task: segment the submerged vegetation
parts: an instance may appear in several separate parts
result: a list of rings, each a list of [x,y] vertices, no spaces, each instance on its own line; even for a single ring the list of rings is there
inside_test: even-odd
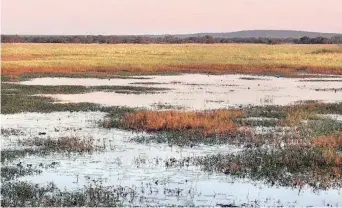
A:
[[[100,149],[95,144],[93,138],[66,137],[56,138],[58,139],[54,139],[47,137],[49,138],[38,138],[26,139],[22,141],[20,139],[17,143],[25,148],[12,150],[6,149],[1,151],[1,162],[10,161],[27,156],[32,155],[45,155],[53,152],[68,153],[72,152],[83,153],[90,153]]]
[[[69,191],[58,189],[54,183],[50,183],[46,185],[41,185],[24,182],[9,182],[1,185],[1,191],[2,195],[1,202],[1,206],[8,207],[37,207],[39,206],[48,207],[115,207],[122,206],[121,199],[134,200],[134,190],[122,187],[106,187],[101,184],[92,184],[84,187],[84,188],[74,191]]]
[[[22,149],[14,149],[16,150],[5,149],[1,150],[1,162],[11,161],[17,159],[17,158],[21,158],[30,155],[36,155],[40,154],[40,151],[37,149],[29,148],[26,148]]]
[[[311,148],[305,148],[297,146],[293,146],[282,149],[248,149],[236,154],[220,155],[208,156],[201,158],[197,161],[205,170],[210,171],[214,170],[239,177],[247,177],[254,180],[266,181],[269,185],[275,185],[297,187],[301,188],[305,185],[308,185],[316,189],[324,189],[332,187],[342,187],[342,164],[341,162],[342,156],[336,154],[328,155],[322,150]]]
[[[164,88],[145,87],[133,86],[84,86],[66,85],[52,86],[30,85],[24,85],[9,83],[1,83],[2,94],[23,94],[27,95],[42,94],[76,94],[87,93],[97,91],[115,92],[120,91],[120,92],[125,91],[127,94],[132,93],[136,93],[140,94],[144,93],[155,93],[162,92],[170,89]]]
[[[122,107],[105,107],[92,103],[59,103],[55,100],[51,98],[37,95],[38,94],[42,95],[46,94],[69,93],[71,94],[76,93],[82,93],[94,90],[94,89],[81,86],[30,86],[14,84],[1,83],[2,90],[1,95],[1,114],[10,114],[24,112],[43,112],[45,113],[57,111],[98,111],[123,113],[132,110]],[[135,92],[140,93],[145,93],[158,92],[159,88],[156,90],[155,88],[135,87],[130,86],[127,88],[119,86],[109,86],[108,85],[109,89],[123,90],[127,93]],[[105,85],[95,89],[99,90],[108,90]]]
[[[9,181],[23,176],[30,175],[38,174],[42,172],[41,170],[30,168],[14,166],[3,166],[2,164],[1,171],[1,180],[2,182],[7,181]]]
[[[91,138],[68,137],[62,137],[57,139],[47,138],[35,138],[28,140],[26,140],[19,142],[23,145],[28,146],[39,147],[41,152],[78,152],[80,153],[87,152],[89,153],[94,151],[98,148],[95,147],[94,140]]]

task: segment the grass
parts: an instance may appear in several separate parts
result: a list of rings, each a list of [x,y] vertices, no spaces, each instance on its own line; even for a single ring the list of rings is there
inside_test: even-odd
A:
[[[298,126],[302,121],[309,120],[318,119],[318,116],[316,112],[314,112],[316,105],[314,104],[307,104],[309,105],[305,105],[291,106],[287,107],[286,111],[286,115],[282,122],[284,124],[282,125],[293,126]]]
[[[96,111],[102,109],[102,107],[98,105],[90,103],[68,103],[70,104],[53,103],[55,100],[46,97],[34,96],[20,95],[15,95],[1,94],[1,114],[9,114],[25,112],[41,112],[45,113],[59,111]]]
[[[24,131],[23,133],[20,129],[8,128],[4,129],[6,128],[1,128],[1,136],[8,137],[12,135],[18,136],[23,135],[24,135]]]
[[[113,127],[113,125],[118,125],[122,127],[127,129],[131,129],[141,131],[153,132],[164,131],[196,131],[201,132],[204,136],[221,135],[234,135],[237,130],[237,126],[233,120],[244,117],[244,113],[239,110],[215,110],[217,111],[194,112],[170,111],[138,111],[133,113],[129,113],[124,116],[121,121],[113,123],[109,121],[104,125],[107,127]]]
[[[342,122],[334,121],[336,120],[327,119],[323,119],[321,120],[311,121],[304,125],[298,127],[298,131],[300,132],[301,137],[307,136],[314,137],[323,136],[332,134],[340,132],[342,132]]]
[[[120,92],[124,91],[128,94],[132,92],[135,93],[141,94],[162,92],[170,89],[166,88],[143,87],[133,86],[83,86],[65,85],[53,86],[31,85],[25,85],[6,83],[1,83],[2,94],[23,94],[27,95],[42,94],[76,94],[87,93],[95,91],[104,91],[115,92],[120,91]]]
[[[245,147],[261,147],[265,145],[276,147],[280,147],[283,142],[288,143],[307,143],[313,137],[331,134],[342,131],[342,123],[334,120],[324,118],[317,114],[335,113],[342,114],[341,103],[321,103],[313,101],[307,101],[299,104],[288,106],[255,106],[237,110],[229,110],[225,109],[209,111],[174,111],[170,110],[162,111],[150,111],[135,109],[128,113],[124,112],[118,115],[110,115],[101,123],[102,127],[128,129],[138,131],[146,131],[154,134],[147,136],[139,136],[131,140],[140,143],[147,143],[152,142],[183,146],[196,146],[199,144],[220,144],[227,143]],[[269,127],[269,133],[260,134],[255,132],[255,128],[264,128]],[[234,112],[230,116],[229,112]],[[278,134],[272,133],[274,130]]]
[[[48,154],[52,152],[65,153],[73,152],[82,153],[91,153],[100,149],[95,146],[93,139],[89,138],[69,137],[61,137],[56,139],[48,138],[38,138],[26,139],[22,141],[19,141],[19,145],[22,145],[26,147],[22,149],[11,150],[7,149],[1,150],[1,162],[10,161],[30,155],[44,155]]]
[[[13,82],[26,81],[30,80],[34,78],[51,77],[56,77],[57,74],[59,76],[57,77],[77,78],[92,78],[96,77],[99,79],[124,79],[143,80],[147,80],[151,79],[150,77],[138,76],[132,76],[128,75],[125,73],[114,74],[110,74],[102,72],[100,72],[94,73],[90,72],[88,73],[78,73],[66,74],[62,74],[50,73],[52,74],[46,73],[42,74],[40,73],[36,74],[30,73],[32,74],[25,74],[18,76],[8,75],[4,75],[4,74],[0,75],[1,81],[6,82]],[[138,73],[135,75],[143,75]]]
[[[338,48],[325,49],[321,49],[316,51],[313,51],[312,54],[325,54],[338,53],[342,53],[342,47],[338,47]]]
[[[331,135],[315,137],[313,139],[313,144],[315,147],[319,147],[331,150],[336,150],[334,151],[341,150],[342,150],[342,131],[339,131],[341,132],[331,134]],[[342,163],[342,159],[340,162]]]
[[[281,106],[272,105],[266,106],[249,106],[243,109],[246,113],[247,117],[263,117],[270,118],[285,119],[287,116],[287,119],[290,123],[290,120],[298,120],[299,117],[303,117],[307,119],[315,117],[315,114],[342,114],[342,102],[336,103],[323,103],[316,101],[308,100],[310,101],[301,102],[293,105]],[[300,116],[295,115],[296,111],[300,113]]]
[[[234,73],[257,74],[296,76],[301,73],[342,74],[342,53],[329,53],[323,52],[317,53],[317,51],[334,51],[339,49],[338,45],[267,45],[245,44],[216,44],[208,45],[204,44],[160,45],[155,44],[139,45],[127,44],[111,45],[89,44],[2,44],[2,74],[6,76],[28,75],[32,74],[65,75],[83,76],[85,74],[92,76],[102,76],[118,74],[145,74],[168,73],[212,73],[221,74]]]
[[[11,150],[5,149],[1,150],[1,161],[2,163],[6,161],[12,161],[18,158],[20,158],[24,157],[28,155],[33,155],[40,154],[40,151],[38,149],[28,148],[24,148],[26,149]]]
[[[22,141],[21,144],[28,146],[34,146],[39,148],[41,152],[74,152],[83,153],[85,152],[90,153],[96,150],[96,148],[94,144],[94,140],[90,138],[68,137],[62,137],[57,139],[47,138],[36,138]]]
[[[103,107],[103,106],[91,103],[53,103],[57,100],[47,97],[38,96],[35,94],[73,94],[84,93],[94,91],[114,91],[117,93],[123,93],[127,94],[132,93],[138,94],[155,93],[161,93],[169,89],[165,88],[142,87],[128,86],[96,86],[92,87],[78,86],[49,86],[27,85],[22,85],[5,83],[1,83],[1,114],[8,114],[24,112],[43,112],[66,111],[101,111],[110,112],[125,108],[117,107]]]
[[[240,126],[256,127],[260,126],[265,127],[275,127],[280,124],[278,119],[268,118],[253,119],[245,118],[247,119],[243,119],[239,120],[238,124],[242,125]]]
[[[231,115],[223,110],[196,112],[181,112],[167,111],[163,112],[153,111],[137,111],[129,114],[116,121],[116,126],[135,130],[157,132],[149,136],[141,136],[133,138],[133,141],[141,143],[155,142],[160,143],[167,143],[171,145],[188,146],[192,147],[201,144],[232,144],[245,147],[241,152],[223,155],[217,155],[193,158],[186,158],[180,161],[173,159],[166,162],[166,166],[195,164],[201,166],[207,171],[216,171],[238,177],[261,181],[271,185],[294,187],[300,189],[307,186],[317,189],[342,188],[342,156],[340,152],[342,148],[342,123],[338,121],[319,117],[318,113],[341,113],[341,103],[323,103],[308,101],[289,106],[275,106],[251,107],[244,110],[233,110]],[[288,128],[281,131],[282,134],[258,134],[253,132],[253,126],[263,126]],[[233,122],[235,128],[228,128],[234,131],[220,132],[221,124],[226,128],[230,126],[224,122]],[[258,120],[247,120],[255,115],[278,119]]]
[[[157,143],[165,143],[171,146],[175,145],[183,147],[184,146],[194,147],[199,145],[200,144],[212,145],[213,144],[227,144],[229,139],[231,143],[233,140],[232,138],[212,136],[204,136],[201,132],[191,131],[169,131],[167,132],[159,132],[156,134],[149,136],[138,136],[131,139],[131,141],[139,143],[148,144],[152,142]]]
[[[46,138],[39,138],[27,139],[18,142],[19,145],[23,145],[25,148],[21,149],[13,150],[4,149],[6,150],[1,150],[1,176],[2,180],[7,181],[23,176],[27,175],[38,174],[42,171],[28,166],[28,168],[22,166],[22,162],[18,162],[16,166],[4,166],[5,162],[10,162],[20,158],[23,158],[30,155],[43,156],[53,153],[69,153],[73,152],[81,154],[86,153],[91,153],[95,151],[100,150],[100,148],[95,146],[93,139],[89,138],[67,137],[56,138],[58,139]],[[52,162],[52,167],[54,166]]]
[[[61,190],[52,183],[45,185],[41,185],[24,182],[10,182],[2,184],[1,189],[2,196],[1,201],[1,206],[6,207],[37,207],[39,206],[46,207],[115,207],[122,206],[121,199],[133,200],[135,194],[133,190],[127,188],[117,187],[105,187],[101,184],[89,185],[81,189],[74,191]]]
[[[33,94],[43,94],[47,93],[51,94],[58,93],[77,93],[84,92],[88,90],[81,87],[73,86],[74,87],[68,86],[22,86],[14,84],[10,84],[2,83],[1,102],[1,114],[9,114],[25,112],[41,112],[46,113],[58,111],[90,111],[117,112],[117,113],[131,111],[130,109],[122,107],[103,107],[103,106],[91,103],[54,103],[56,100],[47,97],[37,96]],[[151,92],[149,88],[138,88],[130,87],[124,89],[135,89],[139,93]],[[154,88],[152,91],[155,92]]]
[[[303,80],[298,80],[301,82],[342,82],[342,79],[301,79]]]
[[[289,148],[272,150],[259,148],[257,149],[248,149],[236,154],[220,155],[208,156],[199,158],[197,162],[207,171],[217,171],[235,176],[244,178],[246,177],[254,180],[263,181],[271,185],[276,185],[302,188],[304,185],[308,185],[316,189],[324,189],[332,187],[342,187],[342,164],[324,156],[324,152],[320,149],[297,147],[299,146],[287,147]],[[335,156],[341,160],[341,156]]]
[[[315,91],[332,91],[336,93],[336,92],[341,91],[342,91],[342,88],[324,88],[322,89],[315,89]]]
[[[264,78],[250,77],[241,77],[238,79],[247,80],[267,80]]]
[[[13,166],[3,166],[2,164],[1,171],[1,180],[2,182],[7,181],[9,181],[17,178],[20,177],[28,175],[40,174],[43,171],[36,169],[28,168]]]

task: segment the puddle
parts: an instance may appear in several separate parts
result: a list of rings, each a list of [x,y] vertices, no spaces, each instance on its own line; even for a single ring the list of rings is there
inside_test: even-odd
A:
[[[315,192],[306,188],[301,190],[293,188],[271,187],[260,183],[242,179],[237,179],[221,174],[210,174],[202,171],[197,167],[192,166],[176,167],[166,167],[164,162],[171,158],[180,159],[188,157],[222,153],[233,153],[241,150],[231,145],[215,145],[209,146],[201,145],[195,148],[185,147],[170,147],[165,144],[150,144],[146,145],[128,142],[131,138],[140,134],[115,129],[107,129],[99,128],[96,122],[104,117],[105,113],[95,112],[58,112],[46,114],[36,113],[29,113],[6,115],[1,116],[1,128],[5,129],[10,128],[20,129],[24,134],[2,137],[2,149],[14,148],[18,139],[22,140],[34,137],[54,137],[69,136],[92,137],[100,144],[105,145],[105,151],[85,155],[70,154],[66,155],[54,154],[45,157],[35,156],[30,156],[20,160],[24,165],[31,164],[35,167],[41,163],[48,164],[58,162],[57,168],[44,169],[42,173],[38,175],[23,177],[19,180],[29,181],[40,184],[52,181],[61,189],[66,188],[70,190],[82,187],[93,180],[102,180],[104,185],[116,185],[132,187],[139,195],[133,205],[146,206],[214,206],[218,204],[227,204],[234,203],[238,205],[245,203],[252,204],[256,202],[258,206],[324,206],[328,204],[335,206],[342,206],[341,188]],[[39,135],[39,132],[45,132],[47,135]],[[19,163],[17,159],[13,164]]]
[[[342,78],[321,78],[325,82],[310,81],[318,78],[308,78],[303,83],[303,79],[295,78],[279,78],[275,77],[242,75],[214,75],[192,74],[183,74],[185,75],[167,76],[145,76],[150,79],[145,80],[141,80],[137,83],[135,79],[105,79],[83,78],[39,78],[28,81],[21,82],[20,84],[27,85],[71,85],[94,86],[116,85],[119,86],[151,86],[172,89],[162,94],[124,94],[112,92],[94,92],[82,94],[68,94],[46,95],[57,99],[61,102],[89,102],[101,104],[107,106],[119,106],[138,107],[155,108],[159,105],[167,104],[173,106],[181,106],[187,109],[199,110],[204,109],[213,109],[244,105],[285,105],[297,102],[303,100],[317,100],[325,102],[337,102],[342,101],[342,91],[321,91],[316,89],[337,88],[341,88],[341,82],[336,82],[337,79],[342,81]]]

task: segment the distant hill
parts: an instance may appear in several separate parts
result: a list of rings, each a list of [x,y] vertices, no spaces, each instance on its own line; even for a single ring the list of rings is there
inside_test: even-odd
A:
[[[342,34],[334,33],[328,33],[310,32],[304,31],[284,30],[247,30],[243,31],[232,32],[222,33],[205,33],[185,34],[173,35],[173,36],[181,38],[195,37],[199,37],[207,35],[209,35],[216,38],[250,38],[252,37],[257,38],[261,37],[268,38],[300,38],[304,36],[307,36],[311,38],[320,37],[330,38],[334,36],[338,36]]]

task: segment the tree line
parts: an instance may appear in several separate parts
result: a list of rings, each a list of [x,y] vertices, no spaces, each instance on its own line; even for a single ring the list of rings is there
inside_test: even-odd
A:
[[[58,36],[54,35],[44,36],[39,36],[31,35],[33,36],[10,35],[1,35],[1,42],[4,43],[82,43],[113,44],[131,43],[136,44],[171,44],[194,43],[204,43],[208,44],[217,43],[245,43],[268,44],[283,44],[287,43],[300,44],[342,44],[342,36],[335,36],[330,38],[320,37],[311,38],[306,36],[301,38],[266,38],[262,37],[258,38],[253,37],[249,38],[229,38],[213,37],[209,35],[203,36],[190,37],[182,38],[170,35],[160,36],[117,36],[111,35],[107,36],[99,35],[72,35]]]

